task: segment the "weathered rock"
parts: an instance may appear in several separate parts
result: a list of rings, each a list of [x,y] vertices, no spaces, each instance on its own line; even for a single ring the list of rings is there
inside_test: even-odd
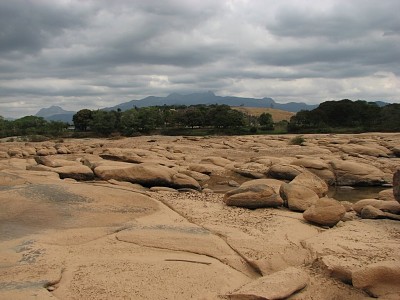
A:
[[[213,164],[190,164],[189,166],[189,170],[205,174],[207,175],[216,174],[223,172],[225,170],[223,167],[217,166]]]
[[[296,184],[307,187],[308,188],[312,190],[320,197],[326,196],[328,192],[328,186],[325,181],[320,178],[314,174],[310,172],[307,171],[300,174],[294,178],[291,182],[291,183]]]
[[[320,178],[324,180],[327,184],[332,185],[336,182],[335,174],[334,174],[330,165],[324,161],[320,159],[312,158],[300,158],[290,163],[293,165],[301,166],[305,168],[309,171],[313,173]]]
[[[394,193],[393,188],[391,188],[389,189],[383,190],[378,193],[378,198],[379,200],[390,201],[396,201],[396,199],[394,197]]]
[[[388,201],[373,199],[362,199],[364,200],[360,200],[353,205],[353,209],[360,215],[361,211],[365,206],[370,205],[383,211],[392,213],[396,214],[400,214],[400,204],[396,201]]]
[[[50,167],[54,168],[59,167],[70,166],[74,166],[81,165],[81,164],[75,161],[71,161],[63,159],[59,159],[46,156],[35,156],[34,158],[37,163],[40,164]]]
[[[280,180],[274,179],[253,179],[255,180],[250,180],[245,182],[241,184],[241,187],[248,187],[263,184],[261,185],[266,185],[271,187],[274,189],[275,193],[279,194],[280,188],[283,183],[285,183],[285,182]]]
[[[363,207],[360,213],[361,217],[364,219],[371,219],[384,218],[384,212],[377,208],[371,205],[367,205]]]
[[[352,283],[352,272],[360,267],[360,263],[357,259],[350,256],[348,257],[339,256],[331,255],[325,255],[318,258],[314,263],[328,275],[333,278],[335,278],[345,283],[350,284]]]
[[[393,194],[395,199],[399,202],[400,202],[400,169],[397,169],[393,176]]]
[[[39,156],[44,156],[57,154],[57,150],[54,148],[40,148],[42,149],[38,149],[36,153]]]
[[[94,180],[94,175],[92,171],[89,167],[82,165],[77,165],[75,166],[69,166],[59,167],[52,169],[57,173],[58,173],[61,179],[67,178],[71,178],[80,181]]]
[[[309,278],[307,274],[299,268],[290,267],[286,269],[260,278],[242,287],[238,290],[228,295],[230,299],[238,300],[251,299],[285,299],[291,295],[307,286]]]
[[[355,156],[362,155],[366,155],[374,157],[387,157],[390,152],[387,148],[373,144],[369,145],[347,144],[348,145],[343,145],[339,147],[340,150],[350,155]]]
[[[111,160],[133,163],[143,163],[145,160],[131,149],[112,148],[108,148],[103,150],[103,151],[99,156],[104,159]]]
[[[219,157],[209,157],[202,159],[200,163],[208,163],[216,165],[222,167],[224,167],[229,164],[233,162],[232,161],[225,158]]]
[[[320,199],[313,205],[304,212],[303,215],[304,219],[310,222],[315,223],[319,225],[332,227],[338,223],[342,219],[346,212],[346,209],[337,200],[325,197]]]
[[[285,183],[281,185],[280,191],[280,195],[284,201],[285,204],[290,210],[303,212],[311,206],[316,203],[319,198],[317,194],[312,190],[304,186],[290,183],[290,184]]]
[[[106,180],[114,179],[120,181],[125,181],[133,183],[137,183],[147,187],[156,186],[165,186],[175,188],[187,188],[200,189],[200,184],[192,178],[184,174],[181,174],[170,168],[159,165],[147,163],[126,165],[120,167],[118,166],[114,166],[100,165],[94,169],[94,173],[101,179]]]
[[[11,157],[18,158],[22,158],[23,156],[22,150],[18,148],[12,148],[8,150],[7,154]]]
[[[305,171],[306,170],[302,167],[288,164],[275,164],[270,167],[267,173],[268,176],[276,179],[291,180],[292,180],[298,175]]]
[[[352,273],[352,278],[353,286],[364,290],[370,294],[375,297],[383,297],[383,298],[387,295],[398,295],[400,299],[400,261],[383,261],[371,264]]]
[[[368,164],[351,161],[337,160],[333,160],[330,162],[333,168],[336,178],[336,184],[339,185],[362,186],[374,186],[381,185],[386,183],[385,174],[379,169],[374,166]]]
[[[268,207],[277,207],[282,205],[283,201],[274,190],[274,189],[269,186],[260,184],[247,187],[241,187],[237,189],[232,190],[225,194],[224,198],[224,202],[229,206],[235,206],[249,208],[253,209],[257,208]]]

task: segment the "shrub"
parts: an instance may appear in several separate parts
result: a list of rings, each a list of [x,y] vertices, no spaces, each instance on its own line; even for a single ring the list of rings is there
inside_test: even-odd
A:
[[[293,138],[289,141],[290,146],[291,145],[298,145],[302,146],[304,144],[305,140],[303,137],[304,136],[297,136]]]

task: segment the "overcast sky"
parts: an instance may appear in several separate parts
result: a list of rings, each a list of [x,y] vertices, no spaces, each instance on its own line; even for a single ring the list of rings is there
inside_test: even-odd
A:
[[[185,94],[202,91],[212,91],[221,96],[271,97],[279,102],[297,101],[316,103],[328,100],[350,99],[383,100],[400,103],[400,0],[394,0],[251,0],[164,0],[160,1],[140,0],[0,0],[0,115],[12,117],[34,114],[42,107],[59,105],[68,110],[95,109],[149,96],[165,96],[173,92]]]

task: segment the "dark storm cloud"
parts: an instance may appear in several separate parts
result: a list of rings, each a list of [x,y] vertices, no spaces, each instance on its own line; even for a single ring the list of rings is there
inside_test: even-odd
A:
[[[375,1],[365,0],[344,1],[340,0],[314,1],[286,0],[282,1],[252,0],[172,0],[158,1],[126,0],[15,0],[0,2],[0,115],[13,116],[34,113],[42,107],[58,104],[69,110],[77,110],[84,107],[97,108],[152,95],[166,95],[173,92],[187,93],[212,90],[221,95],[272,97],[282,101],[298,101],[317,102],[325,100],[355,97],[368,99],[377,98],[399,101],[400,87],[398,76],[400,68],[400,19],[396,16],[400,8],[400,2],[396,0]]]

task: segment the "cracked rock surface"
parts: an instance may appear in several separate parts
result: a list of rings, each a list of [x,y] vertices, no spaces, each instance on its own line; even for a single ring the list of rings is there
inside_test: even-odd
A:
[[[372,297],[399,297],[397,266],[400,261],[400,221],[384,219],[363,220],[353,212],[353,218],[343,220],[331,228],[317,226],[307,222],[302,214],[283,207],[251,209],[225,205],[224,194],[238,187],[228,183],[233,181],[239,185],[254,179],[240,175],[236,170],[240,167],[248,169],[257,161],[256,170],[263,178],[254,181],[268,185],[279,195],[279,187],[290,180],[268,179],[268,169],[275,164],[290,164],[298,159],[307,173],[315,166],[303,161],[317,161],[332,174],[339,174],[330,162],[340,160],[351,162],[352,180],[367,181],[362,172],[357,172],[357,164],[361,169],[367,164],[379,169],[379,179],[367,183],[389,182],[400,161],[391,155],[391,151],[400,141],[400,136],[387,134],[351,136],[306,135],[307,146],[289,146],[290,136],[259,136],[199,138],[163,137],[142,137],[113,140],[64,140],[62,154],[50,150],[61,147],[46,141],[47,155],[35,160],[34,154],[45,146],[39,143],[0,143],[0,150],[11,155],[0,160],[0,299],[310,299],[368,299]],[[139,163],[150,164],[156,175],[160,169],[168,180],[149,180],[153,186],[141,186],[133,167],[128,181],[80,176],[80,168],[60,174],[60,167],[86,165],[84,172],[104,166],[112,170]],[[176,174],[186,184],[170,185]],[[366,148],[384,150],[385,156]],[[13,152],[27,154],[12,157]],[[185,181],[197,183],[189,185]]]

